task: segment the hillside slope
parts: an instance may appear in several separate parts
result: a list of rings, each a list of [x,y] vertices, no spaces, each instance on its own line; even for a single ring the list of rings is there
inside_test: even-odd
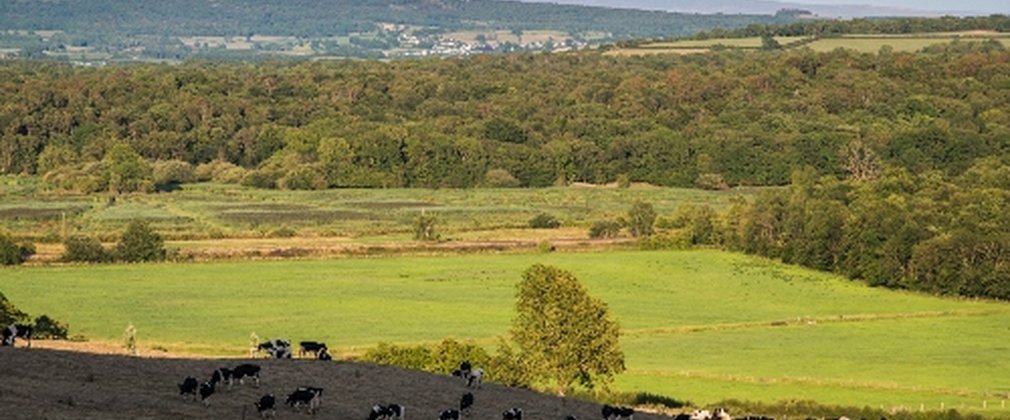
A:
[[[236,359],[220,360],[155,359],[19,348],[0,348],[0,405],[3,419],[94,419],[257,418],[253,404],[263,393],[273,393],[281,401],[298,386],[317,386],[325,389],[320,410],[313,419],[351,419],[366,418],[370,405],[378,403],[398,403],[407,407],[406,415],[410,418],[435,418],[442,410],[458,406],[458,399],[467,389],[455,378],[380,366],[342,362],[331,363],[305,360],[254,360],[264,368],[260,388],[236,385],[232,390],[222,389],[211,397],[209,407],[180,398],[176,384],[188,375],[205,379],[216,367],[233,366],[246,361]],[[570,414],[584,420],[599,417],[599,406],[581,401],[554,397],[527,390],[512,389],[486,383],[481,390],[474,391],[476,404],[471,419],[496,419],[507,408],[520,407],[529,419],[561,419]],[[301,418],[305,412],[278,407],[278,418]],[[635,414],[637,419],[658,419],[662,416]]]

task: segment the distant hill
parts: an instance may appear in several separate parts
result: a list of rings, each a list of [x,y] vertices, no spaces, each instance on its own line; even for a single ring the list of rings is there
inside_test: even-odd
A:
[[[82,48],[94,58],[184,58],[208,51],[217,55],[246,56],[266,52],[281,52],[302,55],[369,56],[361,52],[389,51],[420,46],[427,50],[445,39],[429,38],[437,34],[462,31],[479,32],[492,39],[500,30],[505,34],[550,30],[553,43],[559,45],[569,38],[568,47],[619,39],[682,36],[716,28],[736,28],[758,23],[764,24],[789,22],[793,17],[785,16],[735,14],[701,15],[668,12],[491,0],[288,0],[282,2],[262,0],[169,0],[153,2],[124,0],[4,0],[0,6],[0,56],[5,48],[29,57],[68,55],[78,59]],[[255,36],[272,36],[269,42],[256,41]],[[197,37],[235,37],[231,40],[216,40]],[[145,52],[123,56],[122,51]],[[520,38],[512,43],[524,46]]]
[[[876,5],[864,0],[841,0],[836,4],[815,4],[768,0],[523,0],[527,1],[550,1],[556,3],[633,9],[666,11],[670,12],[712,14],[719,13],[774,14],[781,9],[800,9],[807,10],[819,16],[848,18],[856,17],[911,16],[926,17],[950,14],[961,15],[980,14],[978,10],[963,10],[959,7],[970,7],[966,5],[940,11],[925,8],[907,7],[893,7]]]

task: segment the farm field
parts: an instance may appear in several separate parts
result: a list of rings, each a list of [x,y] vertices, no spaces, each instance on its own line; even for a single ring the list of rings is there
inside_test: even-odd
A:
[[[950,37],[946,38],[933,36],[913,37],[890,37],[850,36],[839,38],[824,38],[811,42],[807,46],[816,52],[826,52],[841,48],[852,50],[863,53],[876,53],[885,45],[890,46],[894,51],[903,52],[915,52],[932,45],[951,42],[958,40],[962,42],[975,41],[983,41],[987,39],[994,39],[1006,46],[1010,46],[1010,35],[1004,35],[997,37],[985,38]]]
[[[33,314],[45,313],[70,323],[73,334],[83,334],[97,342],[118,342],[127,323],[136,325],[141,348],[205,355],[241,357],[247,353],[249,336],[323,340],[343,356],[355,355],[379,342],[418,343],[453,337],[490,345],[507,331],[512,312],[514,287],[525,269],[535,263],[551,264],[574,272],[593,294],[607,302],[623,329],[628,371],[616,382],[619,389],[655,392],[703,405],[730,398],[768,402],[806,398],[829,404],[939,409],[941,405],[1002,416],[1010,415],[1000,404],[1010,393],[1005,359],[1010,308],[1006,303],[941,298],[872,288],[834,276],[747,256],[711,250],[639,251],[368,258],[304,261],[278,261],[4,268],[0,289],[23,310]]]
[[[0,229],[17,236],[56,244],[64,234],[84,233],[114,242],[119,232],[132,220],[146,220],[168,240],[182,241],[230,238],[261,238],[275,236],[329,237],[350,238],[363,243],[409,240],[412,233],[412,222],[421,211],[438,216],[438,231],[447,239],[467,238],[500,239],[543,239],[543,233],[524,228],[537,213],[546,212],[558,218],[564,228],[577,228],[578,232],[561,230],[559,236],[586,238],[586,231],[593,222],[624,215],[634,200],[650,201],[660,215],[668,215],[683,203],[708,204],[718,209],[726,206],[734,197],[749,196],[761,190],[756,188],[715,191],[637,186],[626,189],[588,186],[578,186],[538,189],[337,189],[321,191],[291,191],[265,190],[225,184],[186,184],[181,190],[170,193],[120,195],[112,206],[104,195],[64,195],[46,192],[34,179],[15,177],[0,178]],[[281,227],[288,231],[281,236],[277,232]]]

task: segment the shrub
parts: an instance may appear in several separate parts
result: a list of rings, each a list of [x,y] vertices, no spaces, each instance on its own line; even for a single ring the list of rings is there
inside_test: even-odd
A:
[[[68,326],[44,314],[35,319],[34,324],[33,337],[41,339],[59,339],[64,340],[68,338]]]
[[[687,230],[677,230],[675,231],[669,231],[646,237],[642,237],[638,240],[638,244],[641,249],[648,250],[681,249],[686,249],[690,248],[692,244],[691,237],[691,232]]]
[[[279,188],[287,190],[319,190],[326,189],[328,185],[325,175],[322,171],[315,167],[307,165],[303,165],[289,171],[276,182]]]
[[[238,166],[224,160],[215,160],[210,162],[198,165],[194,170],[194,176],[196,181],[204,182],[211,181],[236,184],[241,183],[247,172],[244,168]]]
[[[157,161],[153,163],[154,182],[158,188],[172,187],[179,184],[193,182],[196,178],[193,166],[187,162],[179,160],[169,160],[165,161]]]
[[[628,213],[628,218],[626,223],[630,233],[634,237],[646,237],[652,235],[654,230],[654,226],[657,215],[652,205],[648,203],[640,201],[636,201],[632,206]]]
[[[259,170],[248,171],[240,183],[243,185],[249,187],[268,189],[276,188],[277,182],[280,177],[280,173],[270,170],[257,169]]]
[[[395,366],[409,369],[422,370],[431,363],[431,354],[430,350],[422,346],[398,346],[386,343],[380,343],[377,347],[366,352],[363,357],[363,361],[377,364]]]
[[[124,346],[127,352],[132,355],[137,355],[137,341],[136,334],[137,332],[135,327],[131,322],[124,331]]]
[[[28,322],[29,318],[28,315],[15,307],[6,297],[1,291],[0,294],[0,329],[11,324]]]
[[[631,182],[630,177],[626,174],[619,174],[616,179],[617,186],[620,188],[628,188],[631,186]]]
[[[86,262],[99,263],[106,262],[111,260],[111,256],[98,239],[93,237],[79,235],[75,235],[67,238],[64,242],[65,248],[64,253],[61,258],[65,262]]]
[[[539,253],[549,253],[554,251],[555,250],[555,246],[548,240],[543,240],[538,243],[538,244],[537,248]]]
[[[437,373],[449,373],[458,368],[460,363],[465,360],[470,362],[475,367],[486,367],[491,358],[487,351],[475,344],[471,343],[465,343],[449,338],[444,340],[429,350],[430,359],[427,364],[425,370]]]
[[[506,340],[500,339],[496,354],[489,360],[487,371],[489,380],[511,387],[530,388],[534,380],[532,367],[528,358],[516,349],[511,346]]]
[[[130,223],[120,240],[115,247],[113,252],[116,258],[122,261],[129,262],[160,261],[166,259],[166,252],[164,248],[163,240],[159,234],[150,228],[148,224],[140,221],[135,221]]]
[[[26,242],[19,244],[15,242],[13,238],[0,232],[0,265],[18,265],[23,263],[33,255],[36,251],[34,244]]]
[[[500,188],[512,188],[520,186],[520,181],[515,178],[510,172],[504,169],[489,169],[485,175],[485,185],[489,187]]]
[[[554,229],[560,227],[561,223],[553,216],[549,214],[545,213],[540,213],[531,219],[528,223],[531,228],[538,229]]]
[[[698,176],[695,183],[697,187],[707,190],[725,190],[729,189],[729,185],[726,182],[721,174],[713,173],[703,173]]]
[[[440,239],[440,235],[436,232],[435,227],[437,220],[436,216],[422,211],[414,221],[414,240],[432,241],[436,241]]]
[[[595,222],[591,227],[589,233],[589,237],[594,239],[609,238],[613,238],[619,235],[621,227],[619,223],[615,221],[605,220]]]
[[[267,236],[274,238],[289,238],[297,236],[297,231],[287,226],[283,226],[270,232]]]

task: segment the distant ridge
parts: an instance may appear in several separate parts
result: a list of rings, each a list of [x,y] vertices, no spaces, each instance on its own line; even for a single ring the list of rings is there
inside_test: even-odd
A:
[[[687,13],[710,14],[718,13],[729,14],[758,14],[771,15],[782,9],[798,9],[807,10],[819,16],[847,18],[860,17],[876,17],[901,16],[930,17],[948,15],[977,15],[985,13],[967,10],[938,11],[878,6],[867,4],[844,4],[820,5],[769,0],[521,0],[528,2],[532,1],[595,6]]]

